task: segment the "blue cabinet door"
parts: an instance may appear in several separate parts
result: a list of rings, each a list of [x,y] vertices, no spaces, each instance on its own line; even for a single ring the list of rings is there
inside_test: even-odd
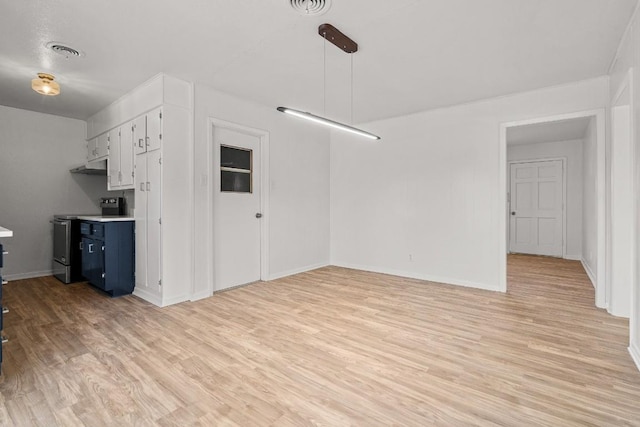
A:
[[[82,257],[82,274],[90,283],[101,288],[104,288],[104,242],[90,237],[82,237],[83,250]]]
[[[95,263],[95,244],[94,240],[88,237],[82,237],[82,267],[81,271],[84,278],[91,281]]]
[[[134,288],[134,225],[133,221],[99,223],[90,221],[81,223],[82,241],[82,275],[93,285],[107,292],[112,296],[131,294]]]

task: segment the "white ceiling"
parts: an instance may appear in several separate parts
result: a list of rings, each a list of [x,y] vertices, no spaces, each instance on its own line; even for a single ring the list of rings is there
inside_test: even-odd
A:
[[[318,24],[329,22],[354,39],[361,48],[354,56],[354,119],[357,123],[605,75],[637,0],[335,0],[329,13],[316,17],[300,16],[290,8],[288,0],[186,0],[182,1],[132,0],[89,1],[85,0],[0,0],[0,104],[71,117],[84,119],[159,72],[207,85],[273,107],[284,105],[344,120],[350,117],[350,56],[328,43],[326,50],[326,113],[323,106],[323,39],[317,35]],[[58,97],[43,97],[30,90],[30,80],[41,71],[55,74],[63,89]],[[68,60],[42,47],[49,41],[60,41],[87,52],[84,58]]]
[[[592,117],[585,117],[573,119],[563,120],[512,127],[507,129],[507,145],[520,145],[536,143],[555,142],[583,139],[590,121]]]

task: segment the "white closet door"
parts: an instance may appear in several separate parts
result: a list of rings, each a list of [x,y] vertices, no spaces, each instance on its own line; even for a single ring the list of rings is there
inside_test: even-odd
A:
[[[559,160],[521,163],[511,164],[510,179],[511,206],[510,219],[510,252],[555,256],[563,256],[563,162]]]

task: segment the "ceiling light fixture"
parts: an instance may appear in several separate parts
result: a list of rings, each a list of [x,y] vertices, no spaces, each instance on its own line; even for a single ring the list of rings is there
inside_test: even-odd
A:
[[[60,94],[60,85],[54,81],[55,77],[53,75],[45,73],[38,73],[38,78],[32,80],[32,89],[40,94],[50,96],[54,96]]]
[[[379,136],[373,134],[346,124],[309,113],[286,107],[277,107],[278,111],[324,125],[375,140],[380,140]],[[349,54],[357,53],[358,47],[357,43],[341,32],[330,24],[325,23],[319,26],[318,33],[325,39],[325,59],[326,57],[326,41],[329,41],[340,49]],[[353,57],[351,57],[351,120],[353,123]],[[326,58],[325,63],[324,80],[325,82],[323,90],[326,106]]]
[[[371,133],[362,130],[348,125],[325,118],[306,112],[296,110],[285,107],[278,107],[277,110],[285,113],[317,123],[352,133],[375,140],[381,139],[380,137]]]

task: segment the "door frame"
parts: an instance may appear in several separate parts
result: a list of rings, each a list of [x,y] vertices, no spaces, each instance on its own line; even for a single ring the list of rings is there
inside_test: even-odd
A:
[[[510,172],[512,164],[538,163],[548,161],[562,161],[562,224],[563,228],[562,233],[562,257],[564,260],[566,256],[567,234],[567,220],[566,216],[567,206],[567,157],[553,157],[551,158],[530,159],[524,160],[514,160],[508,162],[507,185],[507,192],[509,192],[509,198],[507,202],[507,214],[509,219],[507,222],[507,250],[510,254],[510,229],[511,193],[511,185]]]
[[[618,201],[614,199],[614,168],[616,164],[614,160],[614,146],[616,139],[615,135],[614,122],[616,115],[621,107],[627,107],[629,140],[629,156],[628,163],[631,180],[631,195],[635,194],[636,186],[634,182],[635,176],[635,150],[633,126],[633,105],[632,78],[632,67],[625,75],[611,100],[610,115],[610,171],[610,204],[608,208],[609,219],[608,223],[607,246],[609,250],[607,260],[607,311],[612,315],[621,315],[614,312],[614,307],[609,300],[613,291],[613,280],[615,276],[613,265],[614,244],[613,237],[613,215],[617,212],[616,205]],[[636,250],[636,240],[635,219],[631,225],[631,269],[630,273],[631,277],[630,326],[630,335],[634,332],[633,320],[634,302],[634,283],[636,276],[634,263]],[[631,209],[634,220],[637,212],[634,199],[632,202]],[[622,97],[626,92],[629,98],[627,102],[622,101]]]
[[[596,307],[605,308],[606,282],[606,266],[605,262],[606,254],[606,224],[605,220],[606,208],[606,176],[605,172],[606,162],[606,108],[545,116],[529,119],[501,123],[499,130],[499,165],[498,194],[500,206],[507,206],[506,186],[507,182],[507,129],[513,127],[578,118],[591,117],[596,117],[596,172],[597,180],[596,184],[597,216],[597,271],[594,283],[596,289],[595,298]],[[500,235],[497,258],[499,273],[498,291],[507,292],[507,236],[506,231],[507,223],[505,214],[498,217]]]
[[[218,181],[215,178],[216,171],[215,164],[219,164],[219,147],[214,139],[214,128],[220,128],[243,133],[259,138],[260,144],[260,208],[262,215],[260,226],[260,280],[266,281],[269,277],[269,204],[270,196],[269,191],[270,187],[269,154],[270,136],[268,131],[212,117],[208,117],[207,122],[208,146],[207,153],[207,180],[210,184],[208,194],[208,213],[207,220],[208,224],[207,253],[207,259],[211,261],[207,264],[208,286],[208,295],[212,296],[216,288],[215,277],[215,236],[217,213],[220,199],[219,192],[214,184]]]

